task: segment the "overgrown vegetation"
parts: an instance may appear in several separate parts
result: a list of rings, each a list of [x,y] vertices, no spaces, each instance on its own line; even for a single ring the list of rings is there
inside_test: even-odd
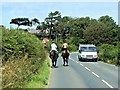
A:
[[[24,31],[13,30],[9,30],[3,29],[1,28],[0,30],[2,30],[2,61],[3,65],[2,67],[4,68],[3,72],[3,76],[2,80],[3,88],[14,88],[19,87],[19,88],[23,86],[25,81],[29,80],[30,79],[30,75],[37,72],[40,67],[41,67],[45,60],[46,55],[45,54],[45,50],[44,52],[42,44],[41,42],[36,36]]]
[[[100,60],[105,62],[111,64],[119,65],[118,54],[118,46],[116,46],[108,44],[103,44],[98,48],[97,48],[99,52],[99,58]]]
[[[50,66],[49,59],[48,54],[45,60],[45,61],[36,74],[33,74],[31,77],[26,83],[23,87],[24,88],[46,88],[48,85],[49,76],[50,72]]]

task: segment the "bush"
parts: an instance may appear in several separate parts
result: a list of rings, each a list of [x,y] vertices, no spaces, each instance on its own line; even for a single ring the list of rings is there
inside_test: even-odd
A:
[[[3,84],[3,88],[19,87],[23,87],[22,86],[26,80],[29,80],[32,73],[36,73],[39,68],[43,63],[45,59],[46,55],[45,54],[45,50],[44,52],[42,44],[41,42],[36,36],[24,31],[20,30],[21,31],[15,30],[9,30],[3,29],[2,32],[2,58],[3,66],[5,69],[3,71],[3,81],[2,79]]]
[[[119,65],[120,67],[120,43],[119,41],[117,46],[118,48],[118,60],[117,65]]]
[[[71,44],[70,44],[68,48],[69,51],[76,51],[77,49],[77,47],[75,45]]]
[[[113,45],[108,44],[104,44],[102,45],[98,48],[97,48],[99,51],[99,59],[105,62],[110,63],[116,64],[118,60],[117,61],[118,53],[118,47]]]

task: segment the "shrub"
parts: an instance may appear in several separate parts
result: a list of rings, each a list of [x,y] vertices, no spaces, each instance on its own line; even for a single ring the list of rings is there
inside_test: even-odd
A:
[[[75,45],[71,44],[70,44],[68,48],[69,51],[76,51],[77,49],[77,47]]]
[[[44,52],[42,44],[41,42],[36,36],[24,31],[20,30],[4,30],[6,29],[2,30],[2,52],[2,58],[3,66],[5,69],[3,71],[3,81],[2,79],[3,88],[23,87],[22,86],[25,81],[30,79],[30,75],[33,73],[36,73],[39,68],[43,63],[45,59],[46,55],[45,54],[45,50]]]
[[[98,48],[97,48],[99,51],[99,56],[100,60],[105,61],[103,62],[111,63],[115,64],[117,62],[118,52],[118,47],[113,45],[108,44],[104,44],[102,45]]]

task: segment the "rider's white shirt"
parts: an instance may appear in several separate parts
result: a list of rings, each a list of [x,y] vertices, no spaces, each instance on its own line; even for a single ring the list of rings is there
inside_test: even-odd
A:
[[[54,43],[52,43],[51,46],[51,51],[50,52],[53,50],[57,51],[58,53],[57,49],[57,45]]]

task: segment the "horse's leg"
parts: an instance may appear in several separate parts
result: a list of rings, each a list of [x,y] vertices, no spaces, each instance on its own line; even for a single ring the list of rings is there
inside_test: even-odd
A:
[[[54,67],[56,67],[56,59],[54,59]]]
[[[54,67],[56,67],[58,55],[56,52],[54,59]]]
[[[68,67],[68,58],[66,58],[66,61]]]
[[[66,56],[65,58],[65,66],[66,64]]]
[[[52,66],[54,66],[54,61],[52,59]]]
[[[54,67],[54,59],[52,59],[52,67]]]
[[[53,64],[55,65],[53,65],[55,68],[56,64],[56,58],[54,57],[53,61],[55,62]]]
[[[54,67],[56,67],[56,59],[54,62]]]
[[[63,57],[63,66],[65,66],[65,57]]]
[[[57,62],[57,58],[54,62],[55,62],[54,65],[54,67],[58,67],[56,66]]]
[[[69,56],[67,56],[66,59],[67,67],[68,65],[68,60]]]

